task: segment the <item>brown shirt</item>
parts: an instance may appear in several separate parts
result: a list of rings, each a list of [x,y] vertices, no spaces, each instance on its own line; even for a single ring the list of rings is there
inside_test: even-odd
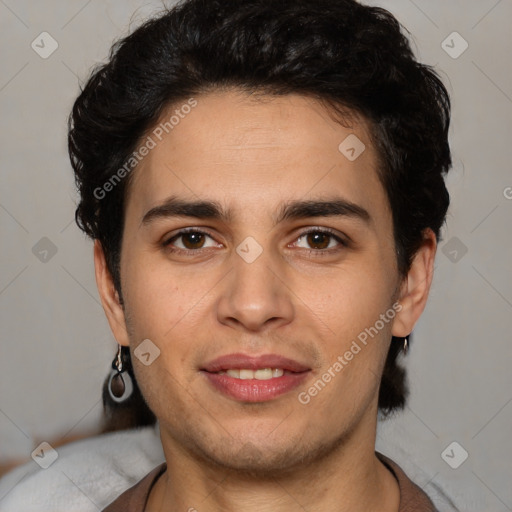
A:
[[[377,456],[383,463],[394,475],[398,482],[400,493],[400,497],[399,512],[438,512],[429,498],[419,487],[410,480],[404,472],[397,464],[387,457],[376,451]],[[113,502],[104,509],[103,512],[143,512],[145,508],[149,495],[151,489],[157,480],[166,471],[166,463],[162,463],[136,484],[121,495]]]

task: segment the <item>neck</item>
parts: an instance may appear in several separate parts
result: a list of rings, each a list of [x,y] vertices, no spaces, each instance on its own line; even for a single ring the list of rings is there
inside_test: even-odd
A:
[[[255,512],[302,512],[306,510],[327,510],[339,512],[398,512],[400,498],[397,480],[375,455],[375,423],[370,432],[356,431],[349,439],[343,438],[330,452],[318,457],[314,462],[276,474],[263,477],[216,465],[184,450],[182,446],[172,442],[161,429],[162,442],[167,462],[167,470],[160,478],[152,489],[146,510],[153,512],[173,509],[202,512],[234,511]],[[373,439],[367,439],[370,433]]]

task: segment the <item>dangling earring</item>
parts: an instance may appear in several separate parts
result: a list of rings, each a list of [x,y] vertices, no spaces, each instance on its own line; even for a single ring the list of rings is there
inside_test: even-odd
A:
[[[408,351],[408,337],[410,336],[405,336],[403,342],[403,354],[406,355]]]
[[[122,402],[129,398],[133,391],[133,383],[128,371],[127,373],[126,361],[123,361],[123,348],[127,349],[127,347],[123,347],[119,344],[117,354],[112,363],[112,369],[108,383],[108,388],[109,394],[112,400],[118,403]]]

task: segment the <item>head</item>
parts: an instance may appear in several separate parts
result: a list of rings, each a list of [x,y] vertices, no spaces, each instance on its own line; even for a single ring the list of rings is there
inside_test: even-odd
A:
[[[294,451],[279,435],[268,436],[286,410],[297,419],[297,432],[288,430],[288,439],[298,447],[298,432],[312,433],[303,442],[320,446],[313,432],[346,433],[365,414],[389,413],[404,406],[407,392],[404,369],[399,365],[400,339],[409,334],[424,306],[431,280],[432,261],[450,200],[443,179],[451,164],[448,136],[450,105],[446,90],[434,70],[417,62],[395,17],[381,8],[363,6],[353,0],[221,0],[188,0],[147,23],[113,46],[108,62],[95,69],[75,103],[70,119],[69,150],[81,198],[75,215],[79,226],[94,240],[98,284],[107,316],[117,341],[130,348],[132,362],[144,399],[134,405],[151,422],[145,402],[175,438],[204,456],[207,451],[201,440],[240,436],[239,458],[249,443],[261,457],[263,431],[279,457]],[[203,410],[199,404],[206,390],[200,370],[211,358],[231,352],[280,353],[302,360],[318,379],[366,332],[375,332],[357,354],[307,406],[287,396],[271,402],[241,405],[212,394],[208,403],[233,418],[221,427],[213,421],[192,419]],[[160,357],[148,368],[133,358],[133,351],[146,338],[160,349]],[[182,202],[200,202],[201,220],[167,215],[177,207],[168,201],[172,197]],[[280,216],[287,203],[310,200],[309,216]],[[236,250],[248,238],[258,257],[249,263]],[[342,143],[350,136],[355,138],[357,158],[348,159]],[[304,226],[327,227],[333,235],[304,235]],[[344,210],[340,217],[314,216],[313,209]],[[177,239],[179,229],[194,226],[203,233]],[[318,201],[342,198],[346,203],[319,207]],[[228,455],[219,447],[207,455],[220,461]],[[190,439],[189,429],[194,420],[205,423]],[[318,416],[329,412],[331,419],[318,426]],[[305,457],[304,445],[295,456]],[[247,420],[255,427],[248,433]]]

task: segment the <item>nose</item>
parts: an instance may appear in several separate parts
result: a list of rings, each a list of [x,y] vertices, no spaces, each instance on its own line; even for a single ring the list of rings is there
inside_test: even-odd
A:
[[[264,249],[260,255],[252,262],[247,261],[234,251],[232,257],[232,269],[223,281],[217,308],[217,315],[219,322],[238,329],[242,329],[253,332],[279,327],[292,321],[294,313],[293,296],[287,277],[287,270],[282,260],[269,249]]]

